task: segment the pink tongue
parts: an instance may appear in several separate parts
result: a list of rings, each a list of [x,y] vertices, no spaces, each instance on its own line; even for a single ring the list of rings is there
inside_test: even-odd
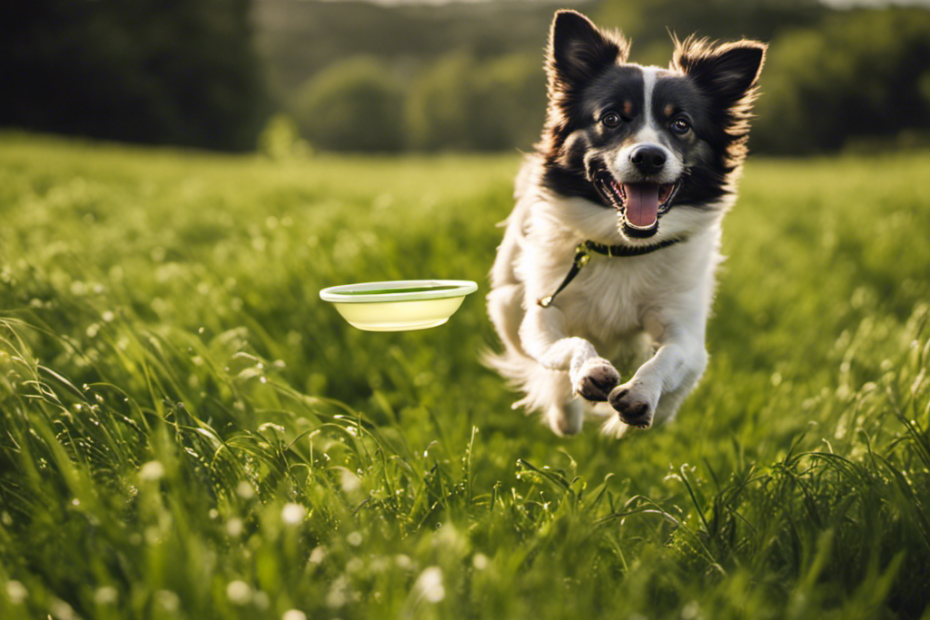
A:
[[[659,204],[659,184],[646,183],[644,184],[625,184],[626,199],[625,211],[627,221],[634,226],[642,228],[648,228],[654,225],[657,219]]]

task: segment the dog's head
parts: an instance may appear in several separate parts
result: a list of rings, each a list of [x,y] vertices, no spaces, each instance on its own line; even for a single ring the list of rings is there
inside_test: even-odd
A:
[[[747,40],[719,45],[692,38],[675,43],[676,48],[669,68],[645,67],[627,62],[629,44],[618,34],[604,32],[576,11],[558,11],[553,22],[547,54],[549,101],[547,124],[539,148],[545,159],[544,184],[563,195],[585,197],[600,207],[617,211],[620,231],[627,238],[652,238],[659,230],[660,220],[680,207],[705,210],[722,207],[720,199],[733,192],[734,178],[745,157],[750,115],[766,45]]]

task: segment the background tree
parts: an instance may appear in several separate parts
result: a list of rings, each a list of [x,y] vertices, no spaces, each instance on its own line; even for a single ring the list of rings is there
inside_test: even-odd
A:
[[[764,151],[780,153],[808,153],[841,148],[851,140],[893,140],[901,134],[926,133],[930,118],[930,12],[910,9],[896,9],[892,11],[863,11],[832,15],[816,28],[805,28],[788,31],[773,40],[762,81],[764,96],[759,100],[758,117],[752,140],[755,146]]]
[[[37,0],[10,4],[0,27],[0,92],[0,125],[134,142],[163,143],[223,149],[252,149],[268,110],[262,61],[253,50],[249,0]]]
[[[403,96],[400,84],[375,60],[369,57],[358,57],[333,64],[308,81],[298,96],[296,106],[297,118],[311,144],[324,149],[358,151],[398,151],[404,146]]]

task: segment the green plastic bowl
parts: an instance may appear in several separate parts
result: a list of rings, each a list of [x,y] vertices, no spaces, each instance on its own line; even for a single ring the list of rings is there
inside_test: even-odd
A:
[[[450,280],[402,280],[344,285],[326,288],[319,293],[322,300],[333,303],[337,310],[350,324],[359,329],[369,331],[404,331],[430,328],[444,324],[461,305],[465,296],[477,290],[477,284],[472,281]]]

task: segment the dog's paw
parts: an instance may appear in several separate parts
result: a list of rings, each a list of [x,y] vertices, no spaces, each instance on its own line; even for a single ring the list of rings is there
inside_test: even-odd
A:
[[[573,383],[573,392],[590,402],[606,402],[611,392],[620,383],[620,375],[610,362],[603,358],[593,358],[586,361],[578,373],[578,377]]]
[[[655,404],[650,399],[628,384],[623,384],[613,389],[609,395],[608,402],[617,412],[620,420],[627,425],[643,429],[651,428],[655,413]]]

